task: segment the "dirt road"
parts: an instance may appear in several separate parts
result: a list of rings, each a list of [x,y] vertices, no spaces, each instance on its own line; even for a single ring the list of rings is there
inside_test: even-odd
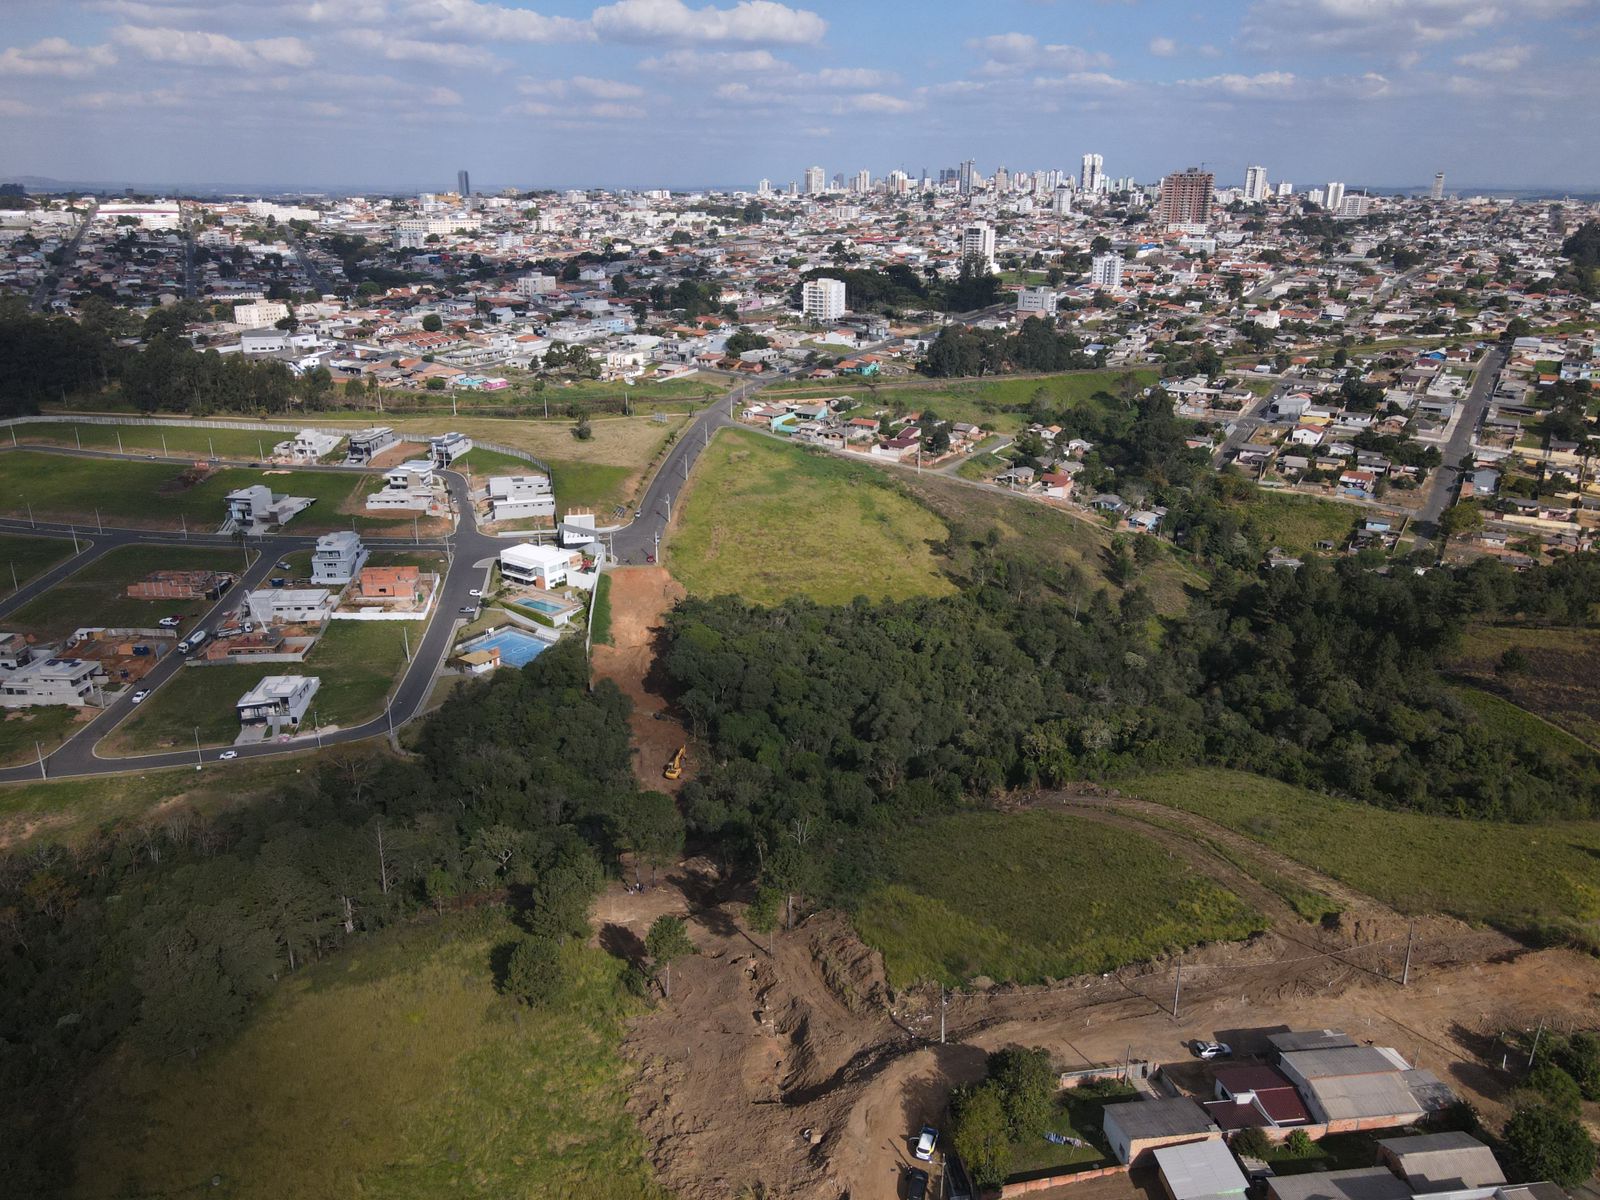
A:
[[[612,679],[633,703],[632,725],[635,771],[643,787],[675,793],[692,774],[693,762],[688,763],[683,780],[670,781],[663,778],[663,766],[687,740],[687,733],[670,714],[656,663],[656,644],[661,634],[666,613],[686,594],[664,567],[623,567],[610,570],[611,646],[594,645],[591,656],[595,678]]]
[[[889,995],[880,963],[837,914],[818,914],[790,932],[755,939],[741,926],[744,899],[704,859],[685,864],[652,892],[606,896],[601,944],[633,946],[660,911],[686,913],[699,954],[674,966],[673,996],[635,1024],[624,1049],[640,1071],[631,1103],[667,1185],[687,1200],[734,1198],[759,1185],[772,1197],[891,1200],[909,1157],[907,1138],[925,1121],[940,1119],[951,1086],[980,1077],[986,1052],[1013,1043],[1046,1047],[1063,1067],[1144,1058],[1192,1070],[1185,1044],[1195,1038],[1220,1038],[1247,1052],[1272,1028],[1341,1027],[1358,1039],[1393,1047],[1476,1103],[1490,1122],[1499,1120],[1506,1084],[1493,1034],[1539,1021],[1586,1023],[1600,986],[1600,961],[1563,950],[1527,951],[1499,934],[1439,918],[1417,921],[1410,986],[1395,983],[1409,923],[1365,896],[1339,889],[1347,912],[1324,928],[1282,915],[1272,931],[1244,943],[1204,946],[1182,956],[1184,987],[1177,1019],[1170,1015],[1175,963],[1159,962],[1036,988],[1002,988],[956,995],[948,1008],[948,1044],[939,1045],[937,1003],[930,994]],[[1202,866],[1215,852],[1168,831],[1169,843]],[[1051,799],[1116,815],[1113,802],[1097,797]]]

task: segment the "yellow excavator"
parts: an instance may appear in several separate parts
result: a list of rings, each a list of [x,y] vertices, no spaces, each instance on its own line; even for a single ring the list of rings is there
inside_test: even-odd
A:
[[[671,780],[677,780],[681,778],[683,764],[686,753],[686,746],[681,746],[674,756],[665,766],[664,773],[665,778]]]

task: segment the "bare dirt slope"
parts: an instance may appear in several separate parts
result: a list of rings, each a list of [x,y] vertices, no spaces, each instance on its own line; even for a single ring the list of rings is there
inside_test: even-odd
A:
[[[1178,1064],[1177,1079],[1190,1071],[1186,1042],[1216,1036],[1249,1053],[1265,1028],[1342,1026],[1357,1038],[1393,1047],[1447,1081],[1496,1121],[1505,1089],[1494,1032],[1551,1018],[1558,1025],[1579,1020],[1600,993],[1600,961],[1562,950],[1528,952],[1500,935],[1441,918],[1416,922],[1410,987],[1396,983],[1411,923],[1360,894],[1338,889],[1347,911],[1326,927],[1314,928],[1279,905],[1272,930],[1245,943],[1205,946],[1184,955],[1180,1015],[1170,1016],[1176,964],[1162,961],[1037,988],[1002,988],[957,995],[947,1009],[949,1043],[939,1045],[937,1001],[930,994],[889,994],[879,962],[836,913],[815,915],[791,932],[752,938],[741,925],[744,904],[706,860],[692,860],[643,895],[617,889],[602,900],[600,940],[615,952],[638,952],[650,920],[664,911],[686,915],[699,955],[674,965],[672,996],[634,1025],[625,1049],[640,1071],[631,1103],[667,1185],[685,1200],[741,1197],[762,1186],[764,1196],[864,1200],[897,1197],[911,1132],[942,1114],[950,1086],[979,1077],[986,1052],[1011,1043],[1045,1046],[1062,1066],[1120,1061],[1125,1055]],[[1145,830],[1210,873],[1225,871],[1213,851],[1170,830]],[[1096,819],[1131,820],[1113,797],[1051,797],[1047,803],[1082,804]]]
[[[609,572],[612,646],[595,645],[592,650],[594,677],[612,679],[633,703],[632,725],[636,772],[643,787],[675,793],[684,781],[672,782],[663,778],[663,766],[687,740],[686,732],[669,710],[656,662],[658,641],[662,635],[665,615],[686,593],[664,567],[620,567]],[[683,774],[685,780],[693,774],[692,760]]]

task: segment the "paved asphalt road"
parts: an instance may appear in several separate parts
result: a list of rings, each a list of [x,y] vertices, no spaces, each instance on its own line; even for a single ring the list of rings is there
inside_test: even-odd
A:
[[[59,279],[64,277],[76,261],[79,246],[98,210],[99,200],[96,198],[65,249],[61,265],[52,269],[40,283],[30,301],[30,310],[36,312],[41,311],[55,292]]]
[[[1443,466],[1432,474],[1417,520],[1422,536],[1430,538],[1436,534],[1439,520],[1452,497],[1459,474],[1458,465],[1471,448],[1478,428],[1482,421],[1505,362],[1505,350],[1496,347],[1486,352],[1463,407],[1463,411],[1448,442],[1442,449]]]
[[[313,734],[280,743],[238,748],[239,759],[262,757],[384,735],[414,717],[425,703],[460,623],[470,618],[458,610],[478,604],[469,591],[485,586],[488,565],[506,543],[478,531],[465,478],[454,472],[443,472],[454,507],[460,518],[456,533],[444,541],[420,542],[420,547],[446,550],[452,555],[433,614],[386,712],[362,725],[325,733],[319,739]],[[78,777],[195,764],[197,756],[193,750],[120,758],[103,758],[94,752],[96,744],[132,714],[131,690],[118,696],[110,706],[44,759],[47,778]],[[0,603],[0,619],[110,550],[133,544],[156,544],[238,546],[233,538],[217,534],[191,535],[187,540],[171,533],[113,529],[100,533],[53,523],[0,520],[0,531],[62,536],[72,529],[91,546]],[[251,544],[260,553],[231,592],[207,610],[195,627],[212,629],[221,613],[237,607],[244,592],[263,583],[284,554],[314,546],[316,538],[305,536],[272,536]],[[181,687],[182,656],[174,653],[158,665],[141,685],[152,690],[179,676],[176,686]],[[41,778],[38,764],[0,769],[0,783]],[[369,545],[419,546],[412,540],[366,538]],[[203,761],[215,761],[220,750],[204,750]]]

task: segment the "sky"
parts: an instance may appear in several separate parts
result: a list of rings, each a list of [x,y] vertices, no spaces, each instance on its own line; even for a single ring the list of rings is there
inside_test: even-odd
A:
[[[1424,185],[1443,169],[1449,186],[1600,190],[1600,0],[769,0],[0,0],[0,180],[23,176],[175,187],[202,184],[339,189],[453,189],[457,170],[469,169],[474,187],[752,187],[762,177],[784,187],[815,163],[834,173],[940,170],[972,157],[980,170],[1076,168],[1084,152],[1103,154],[1106,174],[1152,182],[1166,171],[1204,164],[1225,187],[1254,163],[1303,189],[1333,180],[1376,186]]]

